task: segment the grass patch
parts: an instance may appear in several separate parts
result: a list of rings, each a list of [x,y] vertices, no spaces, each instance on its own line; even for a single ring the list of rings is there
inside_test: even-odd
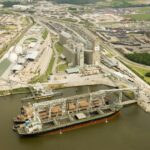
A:
[[[60,64],[62,65],[57,66],[57,71],[59,72],[63,72],[68,68],[68,64],[66,63],[64,64]]]
[[[71,22],[74,23],[78,21],[75,19],[70,18],[66,18],[64,19],[60,19],[63,21]]]
[[[16,30],[17,28],[17,26],[15,25],[1,25],[0,28],[0,30],[6,30],[7,31],[12,30]]]
[[[112,2],[111,6],[115,8],[119,8],[124,7],[122,8],[131,6],[133,5],[129,2],[131,1],[125,0],[116,0],[112,1]]]
[[[149,72],[150,72],[150,69],[147,69],[135,66],[136,65],[128,65],[130,64],[126,65],[128,64],[124,64],[137,75],[142,79],[149,84],[150,84],[150,77],[146,77],[145,74]]]
[[[57,42],[55,46],[56,49],[59,54],[61,54],[62,53],[64,49],[62,45],[61,44]]]
[[[20,88],[19,88],[7,90],[0,91],[0,95],[2,96],[11,95],[18,94],[22,94],[31,93],[31,92],[30,88],[26,87],[22,87]]]
[[[31,42],[37,42],[37,39],[33,37],[29,38],[24,41],[24,44],[27,44]]]
[[[25,87],[21,88],[13,89],[11,93],[13,94],[17,94],[30,93],[31,91],[28,87]]]
[[[8,59],[4,59],[0,64],[0,76],[5,72],[10,65],[11,63]]]
[[[79,23],[85,26],[86,27],[93,27],[93,25],[90,21],[82,19]]]
[[[125,96],[129,99],[134,99],[135,98],[134,93],[133,91],[124,91],[123,94]]]
[[[125,17],[131,18],[132,20],[137,21],[150,21],[150,14],[133,14],[129,15],[125,15]]]
[[[32,37],[30,38],[26,39],[33,42],[37,42],[37,39]]]
[[[46,39],[48,35],[48,31],[45,29],[42,33],[42,38],[45,40]]]
[[[24,26],[28,24],[30,22],[28,17],[22,17],[21,20],[23,26],[24,24]]]
[[[143,8],[139,8],[138,11],[140,13],[146,13],[150,12],[150,7],[141,7]]]

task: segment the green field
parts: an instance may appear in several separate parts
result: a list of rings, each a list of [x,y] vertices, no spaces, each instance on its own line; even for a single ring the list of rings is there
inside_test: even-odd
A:
[[[57,51],[59,54],[59,55],[63,52],[63,48],[64,49],[62,45],[57,42],[55,45],[55,47]]]
[[[150,77],[146,77],[145,74],[149,72],[150,72],[150,69],[146,69],[139,67],[138,67],[134,65],[128,65],[129,68],[133,71],[140,77],[145,81],[150,84]]]
[[[63,3],[76,4],[80,5],[81,4],[91,4],[96,3],[98,4],[97,7],[105,6],[106,7],[124,7],[139,6],[146,6],[147,4],[147,0],[141,0],[143,1],[139,0],[131,0],[133,1],[129,0],[48,0],[51,1],[58,3]]]
[[[150,13],[150,7],[141,7],[143,8],[139,8],[137,12],[140,13]]]
[[[67,63],[63,64],[62,64],[58,66],[57,67],[57,71],[60,72],[64,72],[68,67]]]
[[[45,40],[46,39],[48,35],[48,31],[45,29],[42,33],[42,38]]]
[[[4,59],[0,64],[0,76],[5,72],[10,65],[11,63],[8,59]]]
[[[150,21],[150,14],[133,14],[129,15],[124,16],[132,19],[132,20],[137,21]]]

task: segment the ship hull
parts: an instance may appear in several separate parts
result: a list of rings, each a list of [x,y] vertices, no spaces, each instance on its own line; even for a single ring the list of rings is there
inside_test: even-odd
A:
[[[101,117],[101,116],[98,118],[85,121],[79,123],[75,123],[70,125],[65,125],[62,127],[63,126],[53,129],[44,130],[40,131],[41,132],[26,134],[28,133],[21,133],[19,132],[17,133],[21,136],[35,136],[45,134],[61,134],[61,133],[76,129],[87,126],[96,124],[106,122],[106,123],[119,115],[119,111],[115,111],[117,112],[114,112],[106,116]]]

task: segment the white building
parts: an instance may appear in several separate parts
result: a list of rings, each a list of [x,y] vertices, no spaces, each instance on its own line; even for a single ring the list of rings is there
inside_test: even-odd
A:
[[[39,53],[38,51],[32,51],[28,52],[25,58],[28,60],[34,61],[37,57]]]
[[[22,11],[30,9],[34,6],[30,5],[26,5],[28,6],[24,5],[13,5],[13,8],[18,10],[22,10]]]
[[[2,4],[0,4],[0,8],[3,8],[4,5]]]

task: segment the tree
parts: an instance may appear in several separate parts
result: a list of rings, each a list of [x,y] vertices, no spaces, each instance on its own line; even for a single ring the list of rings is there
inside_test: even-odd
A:
[[[146,73],[145,74],[146,77],[150,77],[150,72],[148,72]]]

